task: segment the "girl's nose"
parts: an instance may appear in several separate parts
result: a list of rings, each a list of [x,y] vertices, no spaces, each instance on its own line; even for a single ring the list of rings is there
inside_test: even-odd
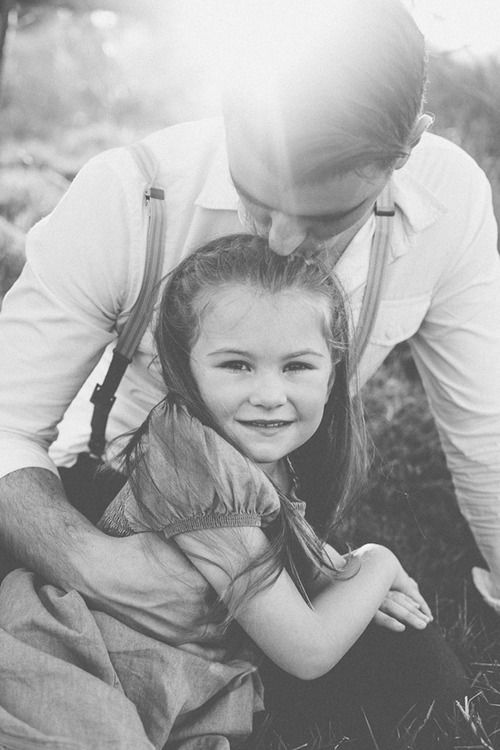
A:
[[[302,226],[300,221],[291,216],[278,212],[271,212],[270,219],[270,227],[268,237],[269,247],[276,253],[280,255],[289,255],[295,251],[304,241],[307,235],[307,230]]]
[[[279,378],[269,377],[259,379],[259,382],[255,384],[253,391],[249,397],[249,401],[252,406],[259,406],[266,409],[273,409],[286,404],[287,397]]]

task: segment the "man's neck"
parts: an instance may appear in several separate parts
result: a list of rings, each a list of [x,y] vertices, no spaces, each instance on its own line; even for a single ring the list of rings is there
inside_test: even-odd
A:
[[[357,233],[361,228],[369,219],[371,213],[364,217],[354,225],[330,240],[320,244],[318,251],[318,255],[329,268],[333,269],[336,265]]]

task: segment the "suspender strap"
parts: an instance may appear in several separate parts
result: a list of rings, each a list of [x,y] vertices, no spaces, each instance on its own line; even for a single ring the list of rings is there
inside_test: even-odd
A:
[[[370,254],[367,282],[357,327],[355,331],[352,343],[351,374],[355,371],[365,350],[374,326],[383,290],[384,272],[389,256],[395,211],[390,183],[389,182],[382,192],[375,206],[376,226]]]
[[[148,217],[146,261],[142,286],[129,318],[118,339],[115,350],[125,357],[130,361],[151,319],[159,288],[159,283],[163,266],[166,229],[166,222],[164,196],[164,190],[158,187],[154,187],[152,183],[155,177],[156,167],[154,156],[143,143],[136,143],[129,147],[148,183],[144,193],[144,198]]]
[[[143,280],[139,294],[128,319],[117,340],[110,365],[102,384],[97,384],[90,400],[94,405],[91,423],[91,433],[89,443],[89,452],[93,457],[101,458],[105,448],[105,434],[108,417],[116,398],[114,395],[152,316],[159,288],[159,283],[163,266],[166,223],[164,197],[164,190],[153,185],[156,169],[155,157],[143,143],[135,143],[129,148],[147,183],[143,194],[147,213],[147,222],[146,259]]]

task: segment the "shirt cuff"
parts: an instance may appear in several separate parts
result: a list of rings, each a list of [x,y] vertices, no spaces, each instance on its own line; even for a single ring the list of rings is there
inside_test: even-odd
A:
[[[57,476],[59,476],[56,466],[49,457],[45,449],[39,445],[30,441],[3,435],[0,439],[0,478],[17,470],[25,468],[42,468],[50,471]]]
[[[500,614],[500,599],[492,595],[492,584],[490,572],[482,568],[474,567],[472,570],[472,578],[474,585],[485,601],[494,611]]]

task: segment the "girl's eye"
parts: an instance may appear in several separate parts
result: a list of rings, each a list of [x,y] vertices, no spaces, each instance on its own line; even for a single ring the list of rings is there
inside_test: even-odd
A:
[[[292,362],[288,363],[285,367],[285,371],[292,371],[292,372],[296,371],[311,370],[315,368],[310,363],[299,361],[295,361],[297,362]]]
[[[232,361],[227,361],[220,364],[219,366],[224,369],[232,370],[237,371],[248,371],[250,368],[247,362],[236,360],[230,360]]]

